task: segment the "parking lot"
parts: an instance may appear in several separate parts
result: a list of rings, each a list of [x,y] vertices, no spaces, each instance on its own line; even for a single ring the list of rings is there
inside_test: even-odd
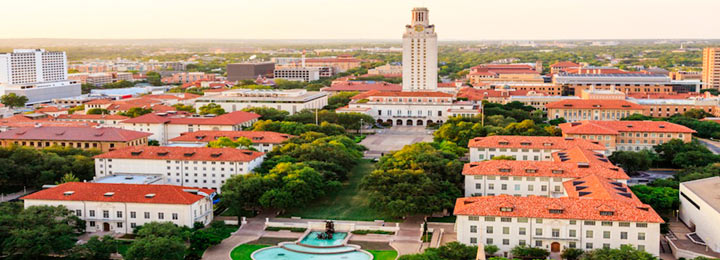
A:
[[[432,134],[433,130],[429,130],[422,126],[393,126],[393,127],[380,130],[374,135],[369,135],[360,143],[369,149],[365,154],[365,158],[377,158],[391,151],[399,150],[406,145],[419,142],[431,142],[433,138]]]

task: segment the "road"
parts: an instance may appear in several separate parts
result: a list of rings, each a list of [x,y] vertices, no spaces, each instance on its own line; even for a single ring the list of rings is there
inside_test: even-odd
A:
[[[720,154],[720,142],[710,140],[706,139],[697,138],[697,140],[715,154]]]

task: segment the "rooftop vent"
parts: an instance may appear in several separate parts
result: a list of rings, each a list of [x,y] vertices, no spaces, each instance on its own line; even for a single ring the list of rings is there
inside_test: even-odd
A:
[[[103,196],[107,197],[111,197],[116,193],[112,192],[107,192],[103,194],[105,195]]]
[[[579,192],[579,196],[581,197],[591,194],[591,192]]]
[[[600,211],[600,215],[605,216],[613,216],[614,214],[614,212],[612,211]]]
[[[147,194],[145,194],[145,198],[154,198],[156,195],[157,194],[151,193]]]
[[[207,136],[201,135],[199,135],[195,137],[197,140],[201,140],[205,138]]]
[[[104,135],[104,132],[97,132],[99,133],[95,133],[94,136],[99,137]]]
[[[136,156],[140,155],[143,151],[141,150],[139,151],[132,151],[131,154],[132,156]]]
[[[499,145],[507,145],[510,143],[506,141],[501,141],[500,140]]]
[[[216,158],[221,156],[223,154],[221,153],[212,153],[211,156],[212,157]]]
[[[248,155],[252,155],[254,153],[251,151],[243,151],[244,154]]]
[[[622,192],[627,192],[627,188],[623,187],[614,187],[614,189],[615,189]]]
[[[576,191],[580,191],[588,188],[588,186],[576,186]]]
[[[69,196],[75,193],[73,192],[75,191],[66,191],[62,194],[65,196]]]
[[[186,157],[190,157],[194,156],[195,152],[187,152],[189,153],[184,153],[185,158]]]
[[[659,128],[665,128],[665,126],[663,125],[659,125]]]
[[[622,183],[618,182],[614,181],[616,182],[611,182],[611,184],[618,187],[622,187],[623,185]]]
[[[195,189],[183,189],[184,192],[186,192],[194,194],[198,194],[199,190]]]
[[[521,142],[521,145],[526,146],[528,146],[532,144],[529,142]]]
[[[620,195],[628,198],[632,198],[632,197],[631,193],[625,192],[619,192],[621,193],[617,193]]]
[[[59,131],[61,132],[57,132],[55,135],[59,136],[64,135],[65,131]]]
[[[563,172],[563,170],[552,170],[552,173],[555,174],[562,174]]]
[[[571,107],[574,105],[570,104],[564,104],[565,107]]]
[[[645,211],[649,211],[649,208],[647,207],[636,207],[639,209]]]
[[[563,212],[563,210],[561,209],[549,209],[549,213],[554,214],[562,214]]]
[[[164,156],[168,155],[169,152],[165,151],[161,152],[158,152],[157,155],[160,156]]]
[[[590,167],[588,163],[584,162],[580,162],[578,163],[577,164],[578,168],[588,168]]]
[[[574,137],[565,137],[564,140],[569,141],[573,141],[574,139]]]
[[[585,183],[585,181],[573,181],[573,186],[575,186]]]
[[[633,125],[626,125],[627,128],[633,128]]]
[[[131,180],[135,178],[132,176],[125,176],[124,179],[127,180]]]

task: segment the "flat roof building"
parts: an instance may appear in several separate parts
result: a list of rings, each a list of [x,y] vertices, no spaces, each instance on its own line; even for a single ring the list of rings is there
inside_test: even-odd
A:
[[[0,132],[0,143],[4,148],[13,145],[27,146],[39,148],[54,146],[68,147],[82,149],[97,149],[101,151],[109,151],[129,146],[144,145],[148,142],[149,133],[121,129],[108,127],[73,127],[43,126],[41,122],[39,125],[32,127],[24,127],[12,129],[4,132]]]
[[[302,89],[280,90],[262,90],[240,89],[235,89],[217,93],[208,94],[195,100],[196,106],[201,106],[213,103],[220,105],[226,111],[230,112],[252,107],[268,107],[280,110],[288,111],[291,115],[299,112],[305,109],[320,109],[327,105],[328,97],[328,93],[316,91],[309,91]]]
[[[272,77],[273,73],[275,69],[275,62],[244,62],[242,63],[237,63],[227,64],[226,68],[227,74],[227,80],[231,81],[248,80],[254,80],[260,77]]]
[[[10,93],[14,93],[19,96],[26,96],[28,100],[27,104],[48,103],[55,99],[72,97],[81,95],[81,87],[79,83],[68,80],[67,71],[67,58],[65,52],[49,51],[42,49],[16,49],[11,53],[0,54],[0,95],[4,95]]]
[[[680,200],[679,219],[692,231],[688,235],[692,243],[703,246],[712,252],[703,253],[707,258],[715,258],[720,256],[720,222],[720,196],[717,194],[720,189],[720,176],[679,183]],[[676,249],[675,253],[676,257],[696,257],[692,254],[688,255],[686,251],[678,254]],[[702,251],[697,253],[703,254]]]

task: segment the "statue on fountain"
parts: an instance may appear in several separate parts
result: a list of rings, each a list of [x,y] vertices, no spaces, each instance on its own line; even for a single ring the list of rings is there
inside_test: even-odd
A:
[[[326,231],[323,233],[319,233],[317,236],[318,239],[324,239],[322,240],[328,239],[332,239],[335,232],[334,225],[333,221],[329,220],[327,220],[326,223]]]

